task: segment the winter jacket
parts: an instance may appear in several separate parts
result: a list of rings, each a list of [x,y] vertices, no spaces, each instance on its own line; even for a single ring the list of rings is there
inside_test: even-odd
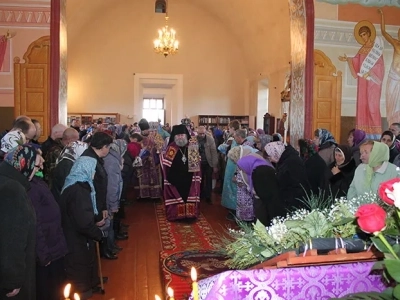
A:
[[[122,160],[119,154],[115,150],[111,149],[109,153],[104,159],[104,167],[107,173],[108,180],[107,187],[107,197],[106,195],[107,210],[110,212],[116,212],[119,207],[119,202],[122,190],[122,183],[123,183],[121,174]]]
[[[106,200],[107,190],[107,186],[108,178],[107,173],[104,167],[104,162],[103,158],[100,158],[92,148],[91,146],[83,152],[82,156],[88,156],[96,159],[97,161],[95,174],[93,183],[95,188],[96,194],[97,210],[98,208],[99,213],[97,216],[97,222],[101,220],[102,216],[101,211],[107,210]]]
[[[36,298],[35,285],[35,229],[36,219],[34,209],[27,193],[30,188],[30,184],[27,178],[6,162],[0,163],[0,192],[1,196],[0,205],[0,299],[27,300],[33,300]],[[19,294],[11,298],[6,298],[5,294],[17,288],[21,288]]]
[[[43,266],[64,256],[67,252],[67,247],[66,242],[61,224],[61,215],[59,206],[53,196],[45,182],[41,179],[37,177],[34,177],[31,182],[31,189],[27,192],[35,209],[37,219],[36,230],[36,254],[38,263]]]

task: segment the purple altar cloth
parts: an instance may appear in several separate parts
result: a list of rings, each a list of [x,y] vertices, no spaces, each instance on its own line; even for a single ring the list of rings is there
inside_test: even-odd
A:
[[[370,273],[374,262],[361,262],[357,263],[329,265],[274,269],[240,270],[227,271],[211,277],[198,281],[200,300],[284,300],[288,299],[293,300],[315,300],[335,298],[344,296],[351,293],[374,291],[383,291],[386,287],[382,281],[380,274],[372,275]],[[192,295],[189,299],[193,299]]]

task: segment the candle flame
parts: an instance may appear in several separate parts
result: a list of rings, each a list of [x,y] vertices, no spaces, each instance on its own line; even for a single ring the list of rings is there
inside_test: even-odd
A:
[[[157,295],[155,295],[155,300],[161,300],[161,298]]]
[[[74,300],[80,300],[80,296],[76,293],[74,293]]]
[[[64,290],[64,298],[69,298],[70,295],[71,285],[69,282],[65,287]]]
[[[168,296],[172,298],[174,296],[174,292],[172,288],[170,287],[169,286],[167,290]]]
[[[191,269],[191,277],[192,281],[197,281],[197,273],[195,268],[193,266]]]

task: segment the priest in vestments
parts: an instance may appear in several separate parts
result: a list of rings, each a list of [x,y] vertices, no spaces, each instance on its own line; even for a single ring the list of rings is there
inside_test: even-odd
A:
[[[201,177],[200,170],[200,157],[198,143],[196,137],[192,137],[184,124],[173,126],[167,149],[162,155],[162,166],[164,177],[164,197],[167,219],[170,221],[181,219],[197,218],[199,216],[200,192]]]

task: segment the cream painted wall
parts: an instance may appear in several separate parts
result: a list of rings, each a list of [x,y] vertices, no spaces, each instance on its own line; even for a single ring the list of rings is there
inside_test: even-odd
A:
[[[199,114],[242,114],[245,109],[245,63],[236,41],[220,21],[204,11],[193,6],[188,2],[183,2],[178,6],[170,6],[170,25],[176,29],[180,43],[180,51],[177,55],[165,58],[153,52],[152,41],[156,36],[157,29],[164,25],[164,15],[154,13],[153,1],[130,1],[126,0],[115,6],[110,5],[92,16],[90,11],[80,11],[80,15],[86,15],[88,19],[83,28],[74,28],[68,25],[68,80],[68,112],[116,112],[121,114],[121,121],[126,122],[128,115],[136,115],[138,119],[142,112],[133,105],[134,86],[133,73],[183,74],[183,114],[193,118]],[[69,18],[67,6],[67,19]]]
[[[314,6],[315,18],[321,19],[334,20],[338,20],[338,5],[334,5],[327,3],[322,2],[314,1]]]

